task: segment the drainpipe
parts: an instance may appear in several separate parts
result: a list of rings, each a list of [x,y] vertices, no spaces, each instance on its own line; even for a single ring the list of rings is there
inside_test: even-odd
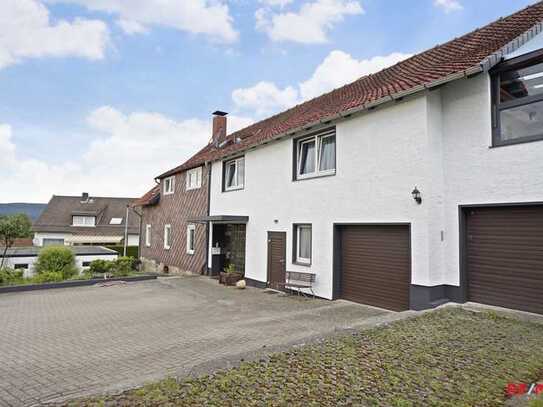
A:
[[[206,249],[205,266],[204,264],[205,270],[205,275],[209,275],[210,271],[209,266],[209,252],[210,244],[209,239],[210,241],[210,222],[206,222]],[[207,201],[207,216],[211,215],[210,214],[210,204],[211,186],[212,162],[207,162],[204,164],[208,167],[207,184],[207,194],[208,192]]]
[[[128,229],[129,213],[129,209],[130,205],[128,203],[126,206],[125,229],[124,234],[124,242],[123,253],[123,257],[126,257],[127,251]]]

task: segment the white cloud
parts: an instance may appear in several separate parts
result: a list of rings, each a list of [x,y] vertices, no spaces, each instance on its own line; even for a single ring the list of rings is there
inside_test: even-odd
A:
[[[147,31],[149,26],[157,25],[197,34],[205,34],[218,41],[228,43],[236,41],[239,35],[233,26],[233,19],[230,14],[228,5],[222,0],[95,0],[44,0],[51,3],[69,3],[78,4],[94,11],[104,12],[118,16],[118,24],[128,35]]]
[[[253,110],[259,116],[271,113],[277,110],[289,108],[297,103],[298,99],[298,91],[294,88],[289,86],[284,89],[279,89],[274,83],[262,81],[258,83],[254,86],[249,88],[233,90],[232,98],[236,106],[242,110],[246,109]]]
[[[208,142],[211,135],[211,120],[192,119],[177,121],[157,113],[140,112],[125,114],[112,107],[104,106],[90,113],[87,120],[91,130],[101,132],[102,136],[97,136],[82,156],[70,158],[63,162],[52,164],[39,160],[26,158],[19,155],[12,137],[12,129],[8,124],[0,125],[0,173],[0,190],[10,192],[3,195],[1,200],[18,201],[47,201],[52,194],[68,194],[77,195],[85,190],[95,195],[128,196],[140,196],[152,185],[154,176],[180,164]],[[229,130],[233,131],[251,124],[251,119],[234,116],[229,118]]]
[[[394,53],[384,56],[378,56],[368,59],[357,60],[343,51],[335,50],[330,53],[316,69],[310,78],[296,85],[289,86],[283,89],[270,82],[261,82],[249,88],[237,89],[232,93],[232,98],[237,108],[242,111],[261,116],[289,108],[300,102],[310,99],[351,82],[361,77],[381,70],[411,56],[410,54]]]
[[[268,8],[260,8],[255,14],[257,29],[266,33],[272,41],[289,41],[307,44],[324,43],[328,40],[327,35],[334,25],[342,21],[345,16],[362,14],[364,11],[358,0],[316,0],[302,5],[298,12],[291,12],[277,13],[273,12]]]
[[[289,4],[293,2],[293,0],[259,0],[259,2],[268,6],[273,7],[278,6],[282,8]]]
[[[450,13],[450,12],[462,10],[463,8],[462,4],[457,0],[434,0],[434,5],[439,8],[440,8],[446,13]]]
[[[3,0],[0,9],[0,69],[26,58],[75,56],[95,60],[102,59],[109,40],[109,34],[106,24],[98,20],[90,20],[78,18],[71,22],[63,20],[54,23],[50,21],[48,9],[37,0]]]

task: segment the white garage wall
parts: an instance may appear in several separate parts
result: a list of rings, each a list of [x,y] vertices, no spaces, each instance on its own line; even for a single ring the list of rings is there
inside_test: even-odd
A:
[[[248,152],[245,157],[245,189],[240,191],[221,192],[222,162],[213,163],[210,211],[212,215],[248,215],[246,247],[246,277],[266,282],[267,264],[267,231],[287,231],[287,270],[311,271],[317,274],[316,294],[326,298],[332,298],[333,224],[346,222],[367,223],[412,222],[413,284],[431,284],[428,233],[429,204],[416,205],[410,193],[416,185],[422,191],[424,200],[429,197],[432,162],[428,159],[431,147],[428,137],[427,102],[425,95],[337,124],[337,174],[333,176],[292,182],[292,139],[285,139]],[[311,223],[313,227],[313,256],[311,268],[292,264],[292,223]]]
[[[442,283],[459,285],[459,238],[458,205],[465,204],[543,202],[543,141],[491,148],[491,123],[490,80],[487,74],[468,80],[462,80],[444,88],[441,92],[443,108],[444,166],[446,180],[445,203],[446,232],[445,253],[446,265],[442,279]]]

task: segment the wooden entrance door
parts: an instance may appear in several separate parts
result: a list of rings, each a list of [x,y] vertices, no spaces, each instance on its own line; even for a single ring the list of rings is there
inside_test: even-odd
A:
[[[286,232],[268,232],[268,262],[267,279],[268,287],[275,289],[280,289],[284,288],[280,284],[285,283],[286,269]]]

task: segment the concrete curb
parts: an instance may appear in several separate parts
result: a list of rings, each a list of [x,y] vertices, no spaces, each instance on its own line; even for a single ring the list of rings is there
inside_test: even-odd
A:
[[[51,283],[8,286],[0,287],[0,294],[20,292],[41,290],[63,288],[86,286],[91,286],[100,283],[106,283],[119,281],[128,282],[133,282],[158,279],[156,275],[144,275],[142,276],[134,276],[111,278],[106,280],[102,279],[80,280],[67,281]]]

